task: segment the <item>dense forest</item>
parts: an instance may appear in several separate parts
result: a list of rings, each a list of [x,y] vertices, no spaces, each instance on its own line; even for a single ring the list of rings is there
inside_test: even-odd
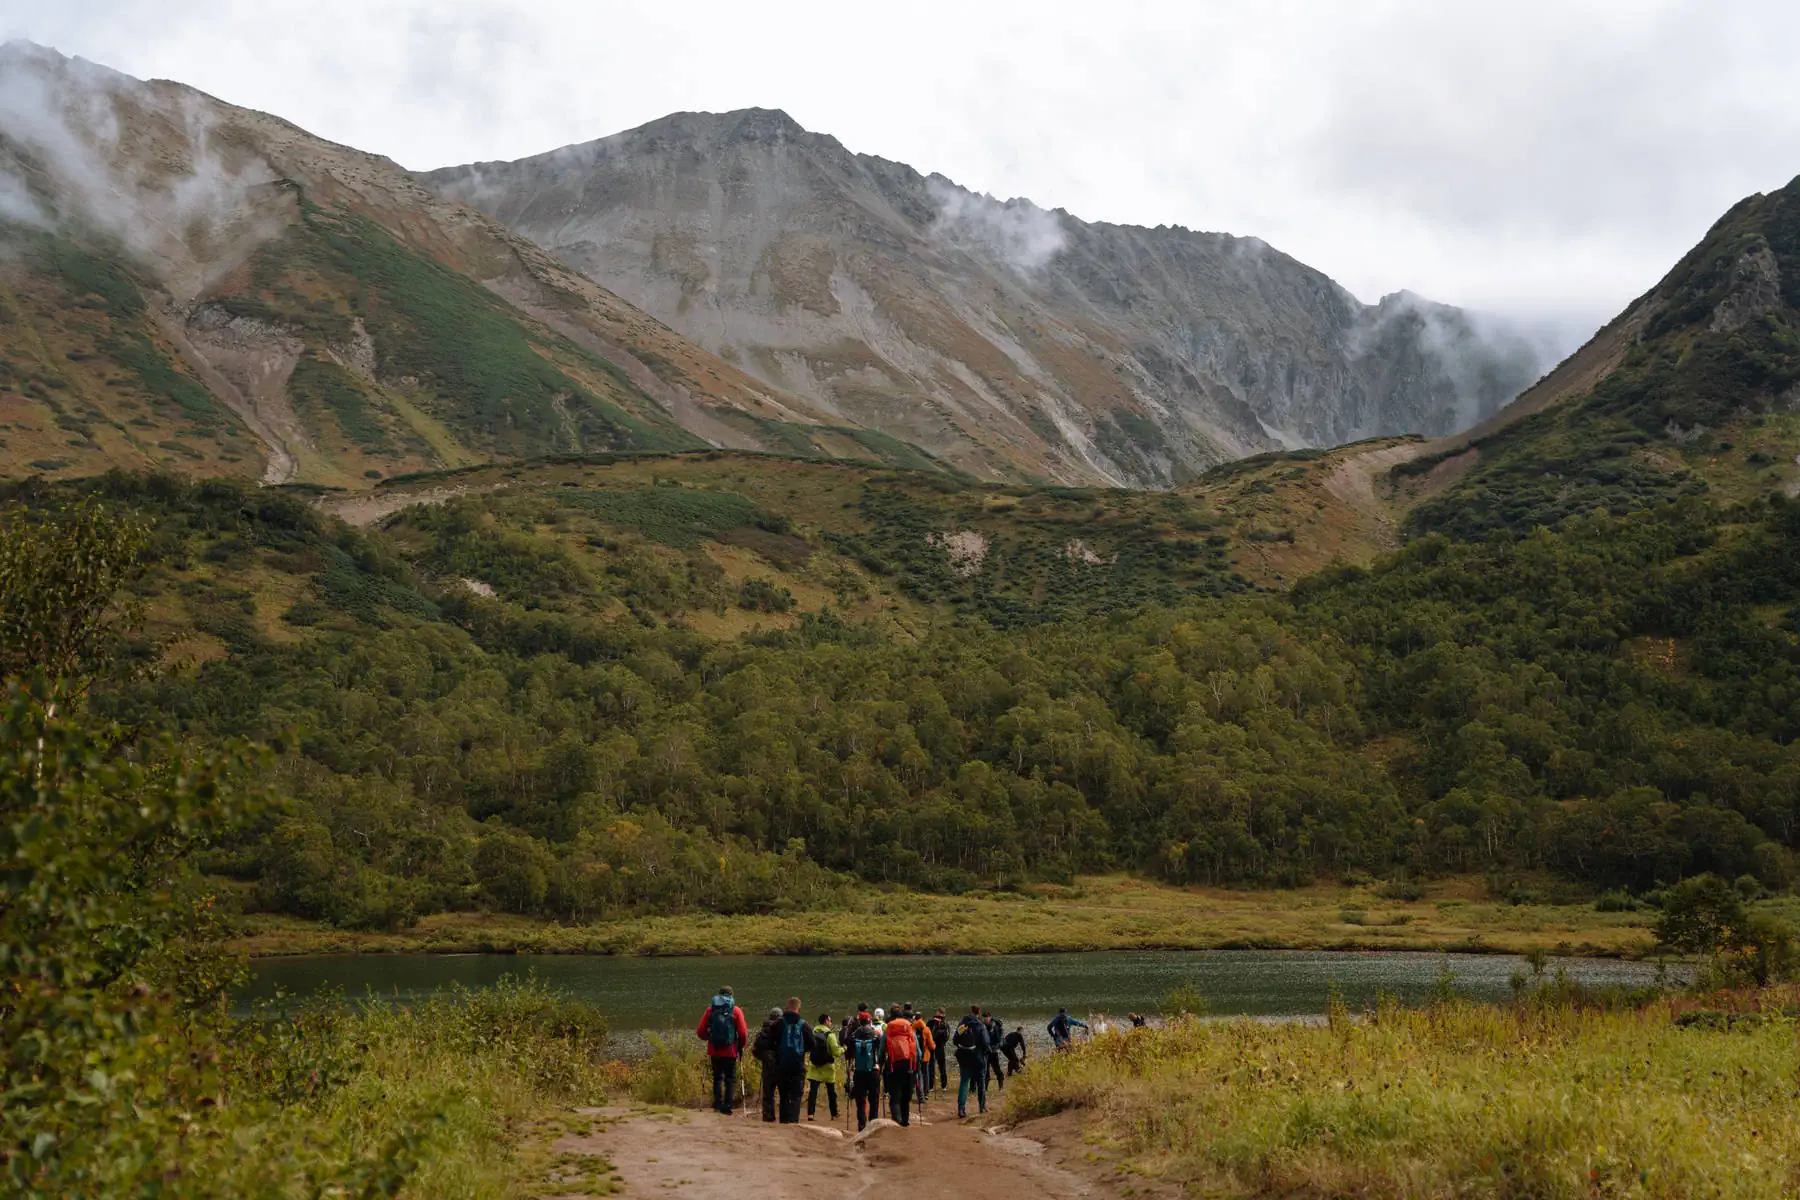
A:
[[[791,606],[776,582],[709,577],[689,540],[736,539],[778,559],[808,532],[739,497],[704,491],[646,509],[643,495],[558,488],[489,506],[467,499],[363,531],[326,518],[297,496],[227,484],[117,475],[90,484],[16,487],[9,519],[53,521],[82,492],[149,525],[136,602],[201,637],[208,652],[188,658],[150,636],[129,648],[139,668],[95,683],[95,710],[145,736],[174,727],[206,745],[250,738],[274,749],[254,777],[276,802],[204,858],[242,906],[367,927],[392,927],[423,913],[474,907],[576,919],[640,910],[772,911],[827,903],[854,879],[956,891],[1119,868],[1178,882],[1272,886],[1357,873],[1404,881],[1446,872],[1554,871],[1587,887],[1647,890],[1705,870],[1785,888],[1800,834],[1800,594],[1800,506],[1779,497],[1729,509],[1689,498],[1621,517],[1601,514],[1472,543],[1426,534],[1372,568],[1326,571],[1281,594],[1255,591],[1216,571],[1145,585],[1020,619],[1017,606],[933,600],[940,618],[899,625],[829,604],[727,637],[703,635],[681,613],[727,608],[759,618]],[[516,520],[520,507],[555,502],[615,524],[583,560]],[[280,628],[257,617],[277,596]]]

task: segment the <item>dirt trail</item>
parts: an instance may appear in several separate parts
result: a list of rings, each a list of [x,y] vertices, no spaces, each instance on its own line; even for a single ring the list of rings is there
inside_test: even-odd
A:
[[[804,1197],[808,1200],[870,1200],[885,1196],[925,1196],[935,1200],[1102,1200],[1118,1193],[1062,1165],[1044,1143],[1014,1132],[996,1132],[940,1114],[904,1129],[885,1121],[862,1135],[845,1134],[843,1121],[830,1126],[821,1112],[818,1124],[769,1125],[751,1110],[726,1119],[708,1111],[661,1113],[612,1108],[582,1111],[596,1121],[593,1133],[563,1135],[552,1150],[574,1162],[591,1156],[608,1162],[619,1195],[704,1200]],[[586,1200],[587,1192],[572,1192],[560,1200]]]
[[[1326,490],[1334,497],[1373,521],[1376,545],[1390,550],[1397,542],[1395,515],[1391,506],[1378,493],[1376,479],[1400,463],[1418,456],[1424,451],[1427,443],[1407,442],[1354,454],[1337,464],[1325,481]]]
[[[362,492],[328,496],[317,502],[320,509],[354,526],[365,526],[376,523],[409,507],[439,505],[464,495],[487,493],[505,488],[507,484],[503,482],[487,485],[457,485],[423,489]]]

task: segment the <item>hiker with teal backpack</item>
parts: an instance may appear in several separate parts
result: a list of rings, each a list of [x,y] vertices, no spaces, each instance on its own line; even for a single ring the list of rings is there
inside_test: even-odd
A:
[[[883,1070],[883,1034],[865,1005],[853,1019],[849,1030],[847,1055],[849,1072],[848,1099],[854,1102],[859,1132],[871,1120],[879,1118]]]
[[[802,1019],[800,997],[791,997],[776,1032],[777,1089],[779,1096],[779,1123],[799,1123],[802,1096],[805,1086],[814,1030]]]
[[[838,1116],[838,1062],[842,1055],[842,1048],[835,1032],[832,1028],[830,1014],[822,1014],[812,1032],[812,1041],[806,1073],[808,1092],[806,1103],[808,1122],[815,1120],[819,1090],[822,1084],[826,1091],[830,1117],[835,1122]]]
[[[697,1036],[706,1041],[712,1076],[714,1111],[728,1116],[732,1114],[737,1092],[737,1071],[739,1060],[749,1039],[746,1019],[741,1008],[736,1005],[731,987],[725,986],[714,995],[696,1030]]]

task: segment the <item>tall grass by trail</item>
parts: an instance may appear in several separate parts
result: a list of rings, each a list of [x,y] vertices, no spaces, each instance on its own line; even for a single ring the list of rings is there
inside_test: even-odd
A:
[[[256,1196],[331,1194],[446,1200],[491,1200],[534,1193],[536,1165],[523,1160],[522,1131],[579,1105],[601,1103],[609,1079],[601,1058],[606,1027],[596,1010],[552,992],[537,981],[508,979],[481,991],[454,990],[414,1004],[327,1001],[285,1017],[234,1022],[224,1049],[228,1099],[200,1141],[170,1152],[165,1167],[196,1190],[176,1194]]]
[[[1213,1196],[1558,1197],[1789,1197],[1800,1193],[1800,1105],[1796,1101],[1796,1028],[1790,996],[1763,993],[1748,1012],[1693,1011],[1691,1002],[1668,1000],[1624,1012],[1529,1004],[1506,1008],[1452,1002],[1417,1011],[1388,1007],[1355,1019],[1338,1008],[1327,1025],[1195,1021],[1102,1035],[1075,1051],[1041,1059],[1005,1091],[1006,1113],[1015,1120],[1077,1107],[1089,1111],[1092,1136],[1130,1171],[1182,1184],[1195,1194]]]

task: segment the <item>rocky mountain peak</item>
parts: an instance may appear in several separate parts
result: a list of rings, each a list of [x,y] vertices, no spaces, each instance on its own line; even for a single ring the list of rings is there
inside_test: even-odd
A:
[[[432,172],[425,181],[445,195],[477,205],[582,272],[764,380],[850,422],[916,443],[976,474],[1165,487],[1217,462],[1279,447],[1334,444],[1383,433],[1451,433],[1494,411],[1540,374],[1536,352],[1489,323],[1402,292],[1366,306],[1326,276],[1252,237],[1088,222],[1019,197],[1001,201],[899,163],[851,152],[772,109],[680,115],[548,156]]]

